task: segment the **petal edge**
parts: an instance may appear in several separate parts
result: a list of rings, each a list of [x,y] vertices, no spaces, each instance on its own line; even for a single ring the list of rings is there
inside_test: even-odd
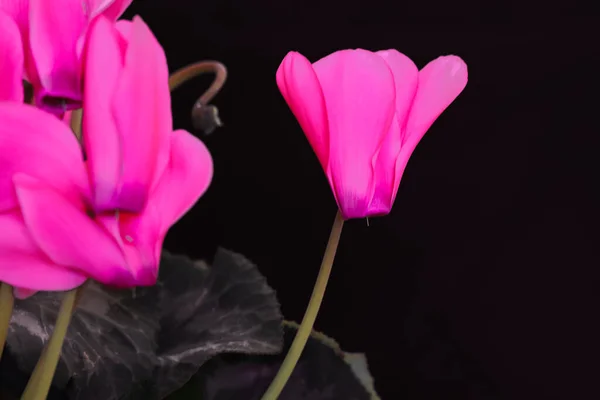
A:
[[[304,56],[297,52],[289,52],[282,61],[276,73],[276,82],[281,93],[305,134],[325,172],[328,168],[329,148],[329,136],[325,101],[320,83],[311,63]]]

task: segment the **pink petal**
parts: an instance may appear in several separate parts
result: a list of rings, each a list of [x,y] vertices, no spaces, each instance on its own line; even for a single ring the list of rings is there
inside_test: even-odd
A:
[[[468,72],[467,67],[463,60],[456,56],[442,56],[426,65],[419,73],[419,80],[417,92],[406,125],[403,145],[396,164],[396,176],[401,177],[412,153],[423,136],[437,118],[456,98],[466,86],[468,79]]]
[[[13,17],[26,13],[29,5],[29,0],[0,0],[0,10],[4,11],[8,14]]]
[[[120,223],[120,236],[126,238],[124,244],[126,253],[130,254],[131,259],[141,263],[135,270],[144,271],[153,270],[156,277],[163,241],[168,229],[192,207],[209,186],[213,173],[213,163],[209,152],[201,141],[186,131],[178,130],[171,137],[171,152],[169,164],[155,189],[151,194],[146,207],[141,214],[123,214]]]
[[[0,11],[4,12],[15,21],[19,28],[21,32],[21,34],[28,29],[29,22],[28,19],[29,0],[0,0]]]
[[[120,180],[120,190],[117,203],[121,210],[136,212],[141,210],[147,201],[148,195],[167,165],[169,154],[169,138],[172,132],[172,122],[170,92],[168,84],[168,68],[164,51],[148,27],[139,17],[134,17],[130,40],[125,58],[125,67],[122,71],[117,87],[112,99],[112,112],[120,134],[122,165]]]
[[[22,42],[24,45],[24,65],[23,78],[35,87],[39,87],[39,80],[29,45],[30,39],[30,35],[29,0],[0,0],[0,9],[6,12],[16,23],[20,32]]]
[[[154,214],[159,221],[159,235],[164,235],[172,225],[184,215],[198,200],[207,189],[213,177],[213,164],[211,155],[203,142],[185,130],[176,130],[171,136],[169,164],[161,177],[157,186],[150,196],[148,210],[154,208]]]
[[[14,20],[0,9],[0,77],[2,77],[2,83],[0,86],[0,101],[12,101],[23,102],[23,88],[22,81],[24,64],[23,53],[23,45],[18,27]]]
[[[467,66],[462,59],[456,56],[442,56],[426,65],[419,73],[418,89],[414,101],[406,126],[406,140],[418,141],[425,133],[437,118],[456,98],[466,86],[468,78],[468,73]]]
[[[129,275],[123,255],[118,245],[108,233],[87,215],[82,203],[73,202],[68,200],[40,181],[21,174],[13,178],[25,223],[33,240],[42,251],[54,262],[58,264],[71,267],[86,275],[106,284],[111,284],[117,281],[123,275]]]
[[[84,60],[85,69],[84,82],[84,105],[92,112],[84,112],[82,124],[83,128],[83,141],[87,158],[87,163],[91,181],[94,189],[93,207],[98,211],[113,208],[118,195],[123,160],[121,156],[121,138],[113,116],[111,103],[123,65],[123,56],[120,49],[119,34],[107,18],[99,17],[92,24],[89,31]]]
[[[325,102],[319,81],[311,64],[305,57],[296,52],[289,52],[282,62],[277,71],[276,78],[277,84],[281,93],[300,125],[308,139],[324,170],[328,170],[329,144],[329,135]]]
[[[30,48],[42,89],[36,93],[36,100],[38,104],[53,112],[62,112],[66,109],[74,107],[81,102],[80,68],[76,50],[76,44],[87,23],[84,7],[82,1],[64,0],[30,0],[29,16],[30,20]]]
[[[394,78],[387,65],[379,55],[361,49],[339,51],[320,60],[313,65],[324,94],[329,122],[329,174],[341,212],[345,219],[363,217],[367,215],[369,204],[375,189],[374,175],[374,158],[389,129],[395,114],[395,99]]]
[[[15,293],[21,298],[40,290],[69,290],[79,286],[86,280],[86,276],[77,271],[55,264],[41,251],[32,239],[24,223],[23,218],[18,211],[0,213],[0,263],[0,280],[16,287],[28,288]]]
[[[132,2],[132,0],[88,0],[92,5],[93,9],[90,17],[93,18],[98,15],[102,14],[107,18],[112,21],[116,21],[123,13],[129,6]]]
[[[202,142],[187,132],[183,131],[175,131],[171,137],[171,153],[170,162],[156,188],[152,192],[144,210],[140,213],[119,213],[119,215],[103,215],[98,218],[99,222],[110,232],[121,247],[133,276],[131,282],[123,281],[120,286],[151,285],[156,282],[163,240],[168,230],[198,199],[207,188],[212,177],[213,168],[210,154]]]
[[[155,284],[158,276],[158,261],[153,252],[148,252],[136,239],[135,243],[133,237],[121,233],[121,227],[122,221],[134,218],[137,214],[122,213],[107,213],[97,216],[96,220],[113,238],[118,244],[124,256],[124,264],[127,265],[127,274],[123,273],[113,280],[110,284],[115,287],[124,288],[139,286],[149,286]]]
[[[73,115],[73,111],[71,110],[65,112],[61,119],[63,122],[69,126],[70,126],[71,120]]]
[[[119,34],[119,44],[121,51],[122,56],[123,54],[123,65],[125,62],[125,55],[127,52],[132,35],[133,29],[133,24],[131,21],[123,20],[118,20],[114,25],[116,30]]]
[[[419,70],[412,60],[403,54],[393,49],[376,52],[385,61],[393,75],[396,95],[395,97],[396,111],[396,116],[399,126],[403,128],[405,124],[416,94],[419,76]]]
[[[0,173],[0,212],[17,207],[18,203],[13,185],[12,178],[15,173],[24,173],[41,180],[54,188],[64,196],[71,198],[87,198],[89,194],[89,186],[79,145],[74,135],[65,123],[51,115],[31,106],[12,102],[0,103]]]
[[[387,215],[391,210],[397,190],[396,179],[399,185],[400,176],[396,176],[395,171],[395,166],[398,155],[401,150],[401,130],[396,118],[391,123],[388,132],[385,137],[375,158],[374,177],[374,191],[371,199],[368,205],[368,210],[364,216],[366,217]]]
[[[133,34],[134,25],[133,22],[126,20],[118,20],[115,25],[118,32],[120,33],[124,43],[126,45],[130,42]],[[124,55],[127,49],[127,45],[123,49],[123,53]]]
[[[112,23],[113,23],[120,17],[127,7],[131,4],[132,0],[82,0],[85,6],[87,21],[90,25],[93,22],[95,18],[101,15]],[[89,25],[83,28],[83,30],[76,44],[76,54],[79,59],[82,55],[89,27]]]
[[[398,156],[401,150],[404,132],[403,128],[416,93],[418,81],[418,68],[408,57],[393,49],[376,52],[387,64],[394,77],[395,91],[395,97],[396,121],[393,121],[376,158],[375,175],[376,189],[369,208],[369,216],[384,215],[391,211],[400,181],[402,175],[397,175],[395,167]]]

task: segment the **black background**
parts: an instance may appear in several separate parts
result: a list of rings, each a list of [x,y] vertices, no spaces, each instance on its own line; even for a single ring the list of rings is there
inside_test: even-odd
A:
[[[258,0],[138,0],[126,15],[140,14],[163,44],[172,70],[202,59],[218,59],[228,66],[231,78],[215,100],[226,126],[205,139],[215,161],[215,178],[208,192],[168,236],[165,248],[209,259],[218,245],[243,253],[256,263],[276,290],[287,319],[300,320],[312,288],[337,206],[311,148],[277,89],[274,75],[286,52],[295,49],[314,61],[338,49],[363,47],[372,50],[396,48],[422,66],[442,54],[458,54],[469,64],[468,87],[430,129],[409,161],[392,214],[366,224],[364,220],[349,221],[346,226],[317,328],[338,340],[346,351],[366,351],[379,394],[384,399],[600,399],[600,368],[599,277],[599,149],[597,73],[600,56],[597,16],[572,2],[558,4],[505,2],[501,8],[486,2],[460,4],[455,2]],[[191,129],[188,112],[195,99],[207,86],[209,78],[194,80],[172,96],[176,127]]]

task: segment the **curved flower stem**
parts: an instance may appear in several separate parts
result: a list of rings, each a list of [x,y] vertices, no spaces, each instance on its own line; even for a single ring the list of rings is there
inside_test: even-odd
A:
[[[80,287],[65,293],[52,334],[38,361],[22,396],[20,400],[45,400],[49,392],[56,369],[59,360],[64,339],[75,308]]]
[[[263,396],[261,400],[276,400],[279,396],[292,373],[295,366],[300,358],[303,350],[310,335],[324,296],[325,291],[332,267],[339,242],[344,221],[339,211],[338,211],[332,227],[329,239],[317,279],[311,297],[301,324],[286,356],[277,374],[269,387]]]
[[[215,74],[215,78],[208,90],[205,91],[197,100],[196,104],[201,103],[205,105],[212,100],[217,93],[221,90],[227,78],[227,69],[223,64],[217,61],[201,61],[184,67],[174,72],[169,78],[169,86],[172,92],[174,90],[187,81],[207,72]]]
[[[3,353],[5,343],[7,336],[14,303],[13,288],[9,285],[5,283],[0,282],[0,360]]]
[[[217,61],[202,61],[191,64],[176,71],[169,77],[169,85],[171,92],[187,81],[205,73],[214,73],[215,77],[210,87],[198,98],[193,107],[191,113],[191,117],[195,127],[204,127],[213,125],[220,126],[220,121],[216,112],[216,108],[207,113],[206,107],[209,103],[222,88],[227,78],[227,69],[223,64]],[[206,121],[207,118],[215,121]]]

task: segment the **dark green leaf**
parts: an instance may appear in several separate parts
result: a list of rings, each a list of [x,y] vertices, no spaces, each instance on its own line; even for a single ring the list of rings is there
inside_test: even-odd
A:
[[[268,285],[255,266],[240,255],[220,249],[216,256],[212,267],[201,261],[193,261],[186,257],[163,253],[159,281],[156,286],[131,290],[111,290],[92,282],[84,290],[68,332],[50,398],[96,400],[141,399],[145,400],[160,399],[182,386],[209,358],[221,353],[269,354],[278,352],[282,347],[281,315],[274,291]],[[0,392],[10,389],[14,394],[22,390],[52,329],[61,296],[56,293],[38,293],[29,299],[17,302],[11,323],[5,354],[2,360],[0,372]]]
[[[319,333],[313,333],[291,377],[278,400],[379,400],[373,388],[365,357],[360,354],[351,354],[342,352],[333,340]],[[221,354],[205,364],[187,385],[167,399],[172,400],[200,399],[205,400],[260,400],[279,368],[297,330],[297,324],[287,322],[284,326],[284,352],[278,355],[268,356],[245,356],[226,354]]]

